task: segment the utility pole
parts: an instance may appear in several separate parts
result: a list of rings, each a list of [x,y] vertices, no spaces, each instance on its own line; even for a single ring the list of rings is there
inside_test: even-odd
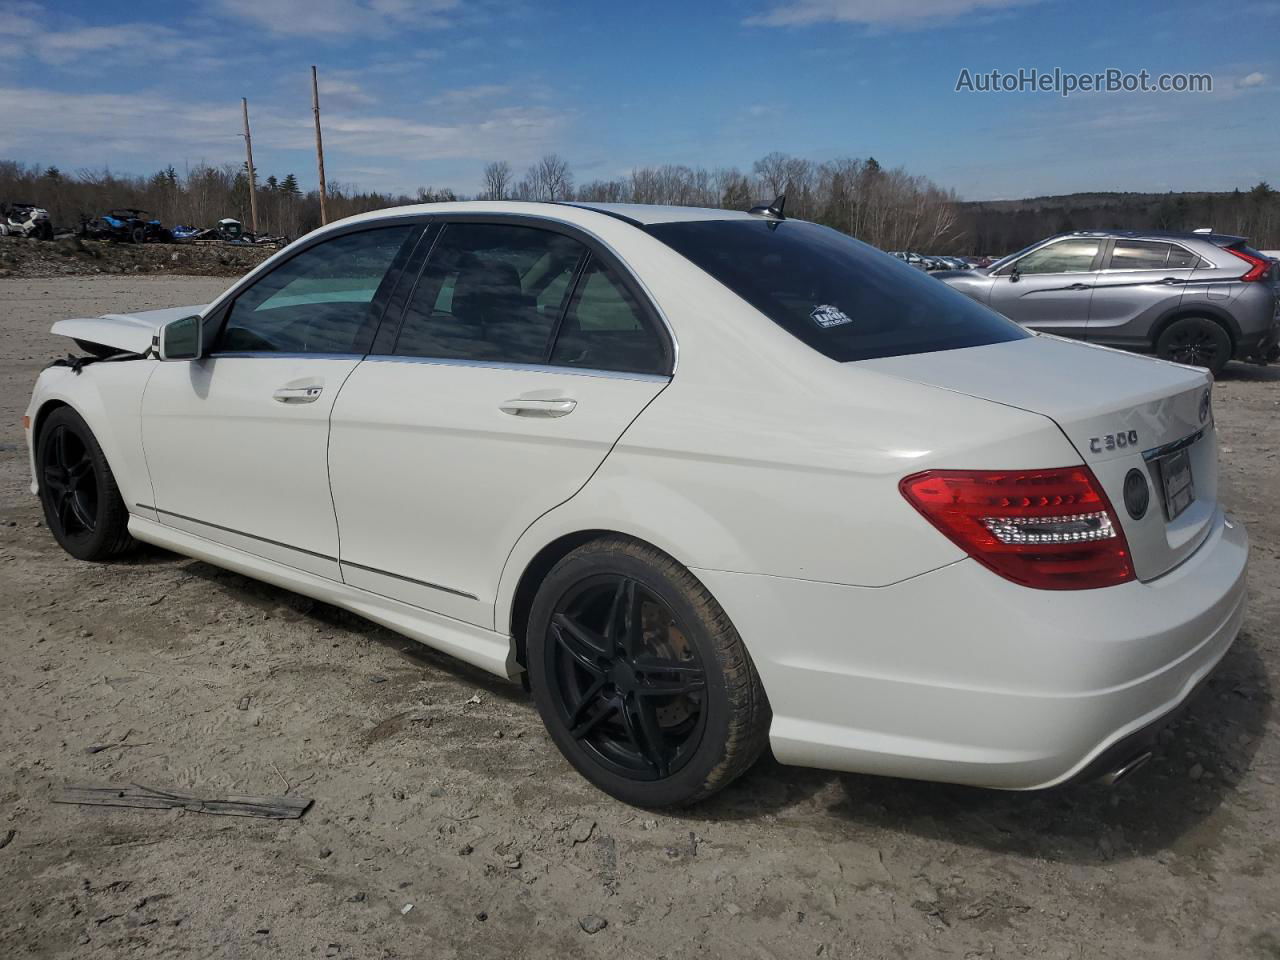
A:
[[[327,224],[326,195],[326,185],[322,137],[321,131],[317,68],[314,64],[311,68],[312,80],[312,96],[318,171],[319,194],[321,225]]]
[[[256,198],[256,182],[252,151],[247,98],[242,98],[242,105],[244,129],[243,135],[245,140],[247,155],[248,186],[250,200],[251,222],[251,233],[258,234],[258,222]]]

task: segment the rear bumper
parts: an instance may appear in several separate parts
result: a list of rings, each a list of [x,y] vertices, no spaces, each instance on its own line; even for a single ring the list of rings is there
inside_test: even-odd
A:
[[[887,587],[867,588],[703,570],[696,571],[734,620],[758,668],[774,713],[770,744],[782,763],[1009,789],[1034,789],[1056,785],[1084,773],[1104,754],[1177,709],[1216,666],[1237,635],[1244,615],[1248,541],[1243,525],[1218,513],[1209,537],[1183,564],[1156,580],[1090,591],[1037,591],[1011,584],[969,559]]]
[[[1276,359],[1280,341],[1280,287],[1273,287],[1269,305],[1270,312],[1258,327],[1252,330],[1242,330],[1241,335],[1236,344],[1234,355],[1235,359],[1266,363]],[[1261,313],[1266,314],[1265,309]]]

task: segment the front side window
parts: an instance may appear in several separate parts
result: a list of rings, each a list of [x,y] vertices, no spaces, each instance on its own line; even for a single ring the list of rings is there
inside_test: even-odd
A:
[[[1101,247],[1101,241],[1094,239],[1073,239],[1055,242],[1040,248],[1028,254],[1017,261],[1015,267],[1020,275],[1079,273],[1092,272],[1093,262]]]
[[[553,232],[523,226],[473,223],[449,223],[433,249],[407,308],[394,352],[403,356],[523,363],[546,363],[555,327],[562,313],[573,275],[586,251],[576,240]]]
[[[234,300],[215,350],[221,352],[332,354],[364,353],[379,319],[373,315],[372,302],[402,245],[417,228],[407,225],[373,229],[336,237],[303,251],[268,273]]]
[[[594,259],[583,273],[557,336],[551,359],[551,363],[601,370],[663,374],[667,367],[662,340],[651,327],[635,298],[609,267],[600,261]]]
[[[786,331],[829,358],[843,362],[977,346],[1026,338],[1025,330],[944,283],[868,245],[833,230],[806,222],[735,219],[653,224],[644,229],[709,274]]]

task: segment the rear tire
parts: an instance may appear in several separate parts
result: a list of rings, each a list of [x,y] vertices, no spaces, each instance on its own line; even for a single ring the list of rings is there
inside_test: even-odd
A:
[[[763,687],[739,635],[715,599],[688,570],[654,547],[625,538],[612,537],[587,543],[562,559],[547,575],[532,604],[528,628],[527,663],[534,700],[551,737],[567,760],[588,780],[617,799],[643,808],[690,805],[719,791],[751,767],[766,747],[770,713]]]
[[[41,501],[46,522],[56,541],[72,556],[85,561],[104,561],[126,552],[136,543],[128,532],[128,512],[101,447],[82,417],[69,407],[62,407],[50,413],[42,427],[37,441],[36,460]]]
[[[1232,344],[1230,336],[1222,326],[1211,319],[1200,317],[1185,317],[1174,321],[1163,330],[1157,339],[1155,346],[1157,355],[1166,360],[1206,368],[1216,377],[1231,358]]]

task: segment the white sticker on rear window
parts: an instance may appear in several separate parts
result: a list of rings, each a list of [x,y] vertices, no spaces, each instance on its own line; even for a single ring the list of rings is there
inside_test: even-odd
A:
[[[819,326],[823,328],[828,328],[851,323],[852,319],[837,307],[826,304],[815,306],[810,315],[812,320]]]

